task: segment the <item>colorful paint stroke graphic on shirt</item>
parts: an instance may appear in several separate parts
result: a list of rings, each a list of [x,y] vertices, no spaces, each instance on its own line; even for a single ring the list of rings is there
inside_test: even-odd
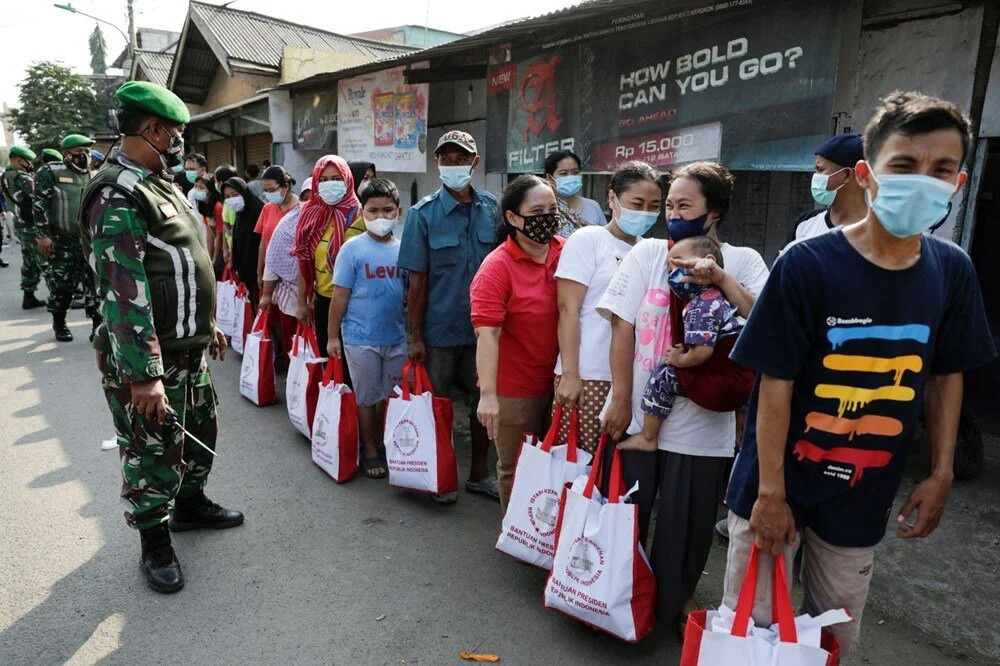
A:
[[[823,366],[834,372],[871,373],[877,375],[887,375],[891,382],[875,388],[869,388],[833,383],[818,384],[814,390],[816,397],[838,401],[836,415],[813,411],[807,414],[805,432],[816,430],[846,437],[848,445],[856,436],[870,435],[893,437],[902,434],[903,424],[896,418],[875,414],[852,415],[879,401],[911,402],[917,397],[914,388],[902,385],[907,373],[920,373],[923,368],[923,358],[913,354],[891,357],[881,357],[849,354],[838,351],[848,343],[860,340],[877,340],[889,342],[912,341],[922,344],[928,343],[930,330],[926,325],[914,324],[895,326],[876,325],[838,326],[838,321],[832,318],[826,322],[831,326],[826,335],[834,351],[823,358]],[[800,462],[806,460],[826,465],[825,474],[847,480],[852,487],[863,478],[865,469],[886,467],[893,458],[892,451],[851,447],[847,445],[824,449],[802,438],[794,446],[793,453]],[[841,465],[851,465],[850,471]]]

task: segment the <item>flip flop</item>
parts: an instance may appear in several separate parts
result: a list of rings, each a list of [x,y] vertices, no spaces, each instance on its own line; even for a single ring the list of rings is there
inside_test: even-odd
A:
[[[366,477],[372,479],[381,479],[386,477],[388,473],[387,462],[377,456],[366,458],[362,461],[363,472]],[[375,470],[381,470],[381,472],[373,471]]]

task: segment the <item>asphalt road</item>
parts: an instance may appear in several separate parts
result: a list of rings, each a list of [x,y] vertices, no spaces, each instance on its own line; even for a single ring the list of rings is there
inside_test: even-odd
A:
[[[21,312],[15,251],[3,255],[16,264],[0,271],[0,581],[0,664],[129,663],[190,664],[457,664],[460,650],[501,654],[504,663],[676,663],[680,648],[668,627],[661,627],[635,647],[584,630],[573,621],[540,607],[545,574],[493,551],[500,517],[498,503],[463,493],[456,507],[439,506],[428,499],[362,477],[339,487],[311,463],[308,443],[290,427],[282,404],[259,410],[237,394],[238,357],[212,365],[221,403],[218,459],[206,491],[213,500],[246,512],[246,525],[229,531],[176,534],[173,541],[187,579],[184,591],[167,597],[148,590],[138,568],[139,538],[123,523],[117,451],[101,451],[100,442],[114,435],[86,336],[90,327],[81,310],[70,314],[74,343],[55,343],[45,311]],[[920,665],[953,662],[932,644],[935,638],[873,608],[865,617],[864,644],[856,663]],[[718,604],[725,550],[716,547],[697,596],[703,607]],[[468,465],[467,443],[458,443],[460,465]]]

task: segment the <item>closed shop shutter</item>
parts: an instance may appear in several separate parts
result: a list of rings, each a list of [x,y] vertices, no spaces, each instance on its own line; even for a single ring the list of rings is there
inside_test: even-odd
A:
[[[246,164],[255,164],[262,167],[264,160],[271,160],[272,135],[268,132],[259,134],[244,136],[245,160]]]
[[[217,166],[224,165],[232,164],[232,146],[229,139],[223,139],[206,143],[206,158],[208,162],[209,169],[214,170]]]

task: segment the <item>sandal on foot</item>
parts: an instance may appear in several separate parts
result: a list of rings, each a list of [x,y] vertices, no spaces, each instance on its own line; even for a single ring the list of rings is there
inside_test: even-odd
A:
[[[500,500],[499,485],[496,477],[488,476],[476,481],[467,481],[465,485],[466,492],[476,493],[485,495],[495,500]]]
[[[363,472],[366,477],[372,479],[381,479],[386,477],[388,473],[387,462],[376,456],[365,458],[362,462]]]

